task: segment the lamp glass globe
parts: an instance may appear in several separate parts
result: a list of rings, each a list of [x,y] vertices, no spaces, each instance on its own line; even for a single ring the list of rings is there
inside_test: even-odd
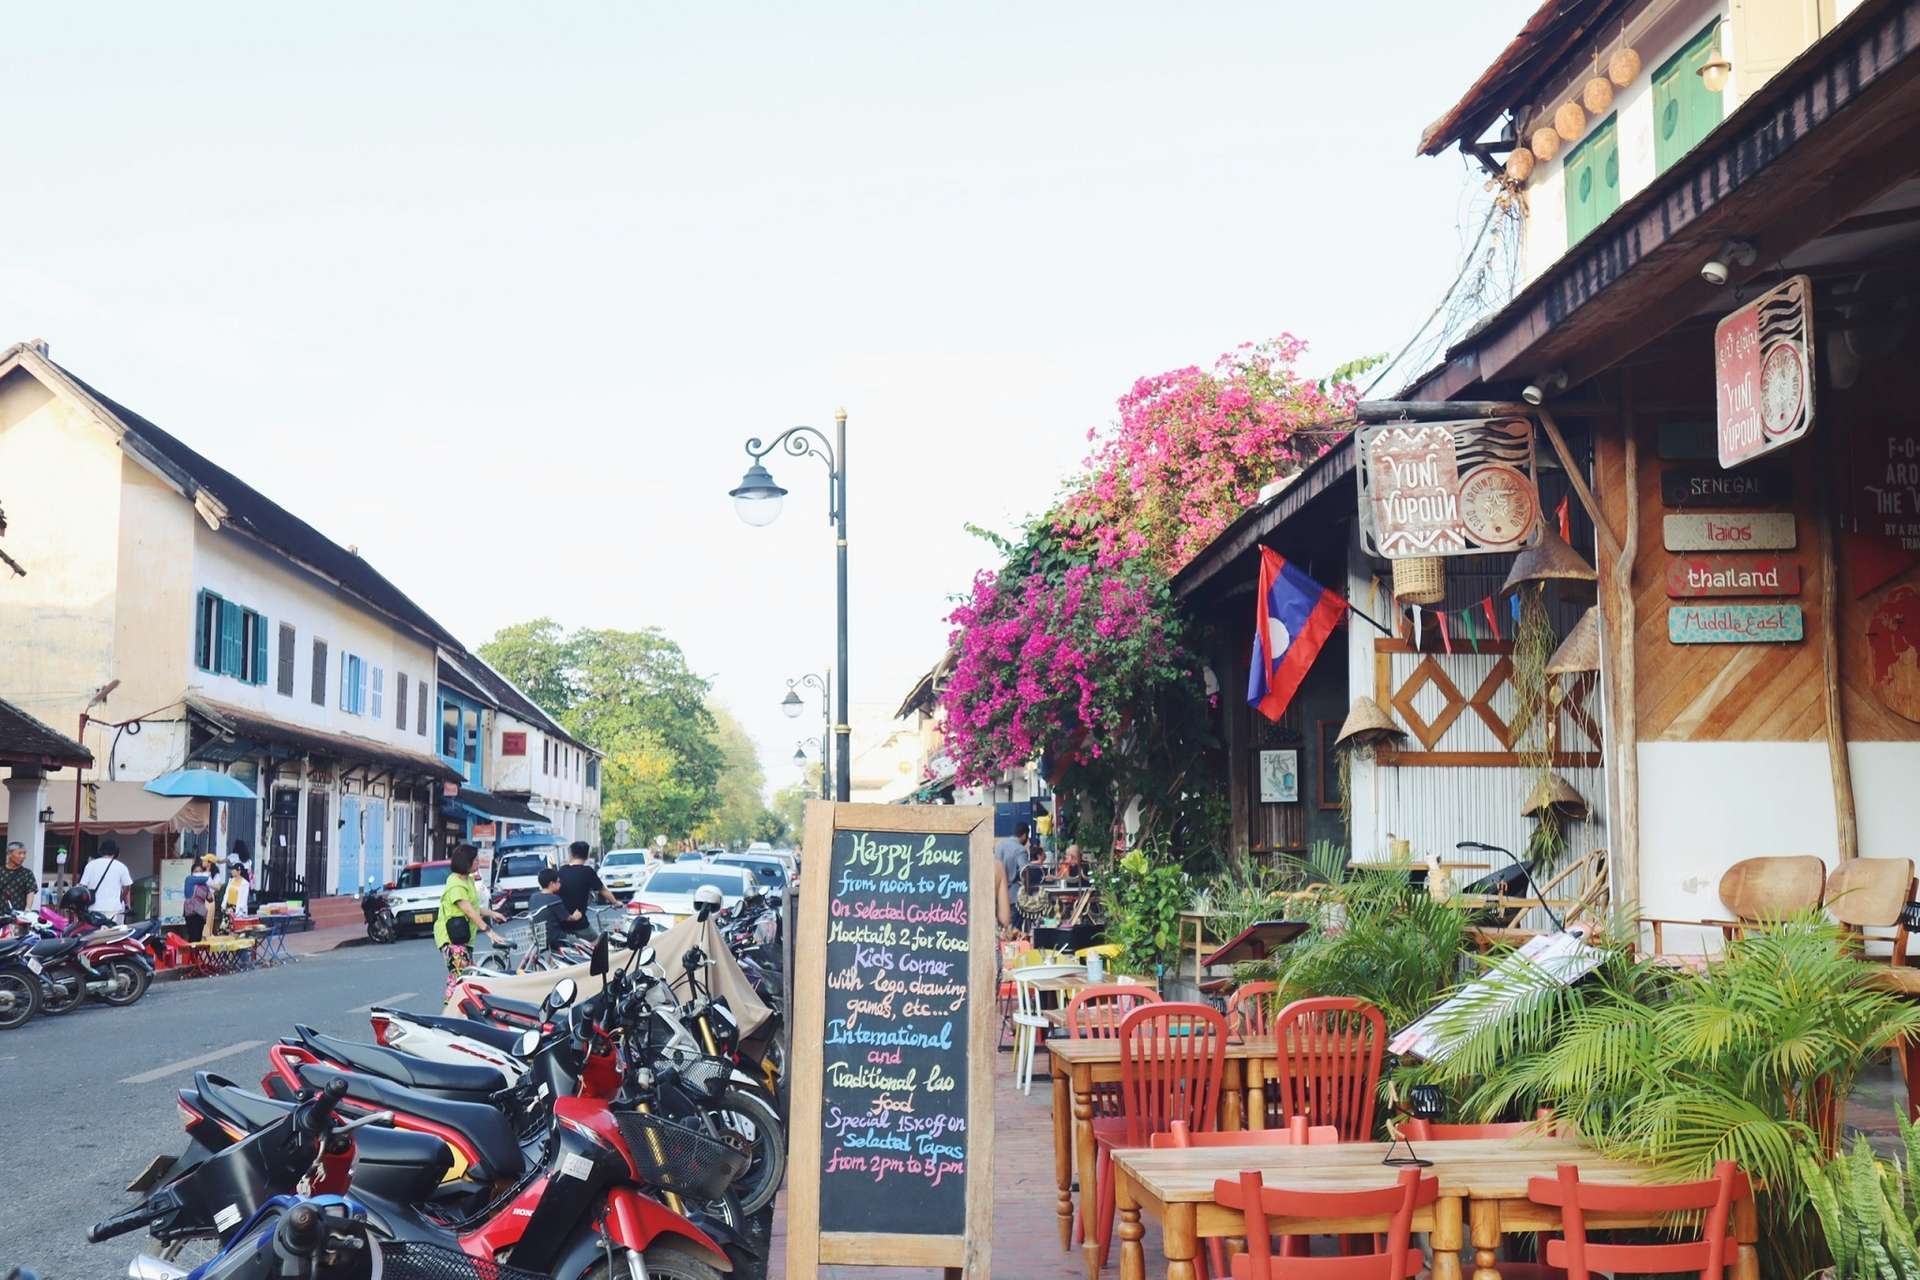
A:
[[[800,715],[802,708],[802,701],[795,691],[789,690],[781,703],[781,708],[788,718],[796,718]]]
[[[734,495],[735,510],[744,523],[753,527],[766,527],[778,519],[784,501],[779,493],[751,492]]]

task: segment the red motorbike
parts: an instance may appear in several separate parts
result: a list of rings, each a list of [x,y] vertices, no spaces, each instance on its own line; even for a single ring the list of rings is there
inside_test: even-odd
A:
[[[12,918],[17,932],[34,936],[30,951],[42,968],[42,1011],[51,1014],[66,1013],[90,995],[115,1008],[134,1004],[145,995],[156,970],[139,927],[84,927],[63,932],[24,912]]]

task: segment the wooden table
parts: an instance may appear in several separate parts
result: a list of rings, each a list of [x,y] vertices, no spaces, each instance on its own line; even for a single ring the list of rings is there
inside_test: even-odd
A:
[[[1051,1062],[1053,1127],[1060,1236],[1063,1250],[1070,1247],[1073,1212],[1072,1189],[1075,1168],[1079,1170],[1082,1219],[1091,1224],[1096,1206],[1095,1193],[1096,1147],[1093,1126],[1093,1092],[1096,1085],[1120,1081],[1121,1042],[1114,1039],[1051,1039],[1045,1042]],[[1264,1099],[1246,1095],[1247,1061],[1275,1057],[1276,1047],[1273,1036],[1229,1040],[1222,1089],[1222,1128],[1245,1128],[1244,1116],[1257,1128],[1264,1124]],[[1098,1250],[1090,1224],[1085,1232],[1090,1265]]]
[[[1142,1211],[1160,1222],[1169,1280],[1192,1280],[1202,1240],[1244,1236],[1244,1216],[1213,1203],[1215,1181],[1236,1178],[1243,1169],[1259,1169],[1268,1184],[1314,1191],[1362,1190],[1392,1185],[1400,1170],[1381,1165],[1387,1144],[1343,1143],[1318,1146],[1115,1151],[1114,1158],[1121,1280],[1145,1280]],[[1439,1199],[1414,1215],[1413,1230],[1431,1234],[1433,1280],[1460,1280],[1463,1226],[1468,1227],[1475,1258],[1473,1280],[1498,1280],[1497,1251],[1503,1233],[1558,1230],[1559,1210],[1527,1200],[1528,1179],[1553,1175],[1562,1162],[1579,1165],[1583,1181],[1625,1183],[1648,1180],[1645,1166],[1606,1157],[1576,1139],[1533,1135],[1516,1138],[1422,1143],[1418,1153],[1434,1163],[1422,1173],[1439,1178]],[[1751,1198],[1735,1204],[1732,1233],[1740,1245],[1733,1266],[1734,1280],[1757,1280],[1757,1218]],[[1385,1229],[1385,1221],[1273,1219],[1277,1233],[1334,1234]],[[1588,1213],[1588,1225],[1597,1228],[1660,1226],[1659,1217]],[[1098,1258],[1089,1233],[1088,1274],[1094,1276]]]

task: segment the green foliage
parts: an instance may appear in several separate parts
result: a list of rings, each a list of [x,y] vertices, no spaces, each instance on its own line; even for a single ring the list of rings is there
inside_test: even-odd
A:
[[[1209,881],[1206,888],[1207,907],[1215,914],[1208,931],[1222,941],[1231,940],[1259,921],[1281,918],[1285,915],[1286,901],[1281,895],[1293,887],[1296,878],[1290,867],[1278,862],[1249,857],[1229,864]]]
[[[777,791],[772,800],[772,812],[782,825],[782,838],[790,838],[797,842],[804,831],[806,801],[821,797],[822,768],[818,763],[810,762],[804,767],[802,779]]]
[[[784,827],[777,815],[772,814],[763,797],[765,778],[754,743],[740,724],[724,707],[709,703],[716,724],[715,739],[724,757],[717,784],[717,804],[712,814],[695,827],[694,835],[703,843],[739,848],[756,839],[774,839]],[[771,829],[775,835],[763,834]]]
[[[1763,1242],[1774,1254],[1773,1274],[1804,1275],[1817,1264],[1820,1247],[1807,1204],[1806,1158],[1830,1153],[1837,1140],[1837,1111],[1869,1055],[1920,1030],[1920,1008],[1869,984],[1871,968],[1853,955],[1840,928],[1821,917],[1807,916],[1755,928],[1727,946],[1724,957],[1699,973],[1636,963],[1624,946],[1613,947],[1597,972],[1570,989],[1523,970],[1463,1001],[1440,1034],[1460,1037],[1452,1054],[1411,1074],[1447,1086],[1468,1119],[1490,1120],[1548,1106],[1604,1150],[1647,1161],[1671,1179],[1702,1179],[1720,1159],[1736,1162],[1763,1187]]]
[[[1800,1174],[1821,1227],[1831,1262],[1831,1280],[1920,1280],[1920,1240],[1916,1240],[1916,1222],[1920,1222],[1920,1184],[1912,1177],[1916,1157],[1920,1157],[1920,1131],[1902,1115],[1899,1119],[1905,1162],[1878,1160],[1864,1136],[1858,1136],[1853,1151],[1822,1165],[1806,1152],[1799,1155]]]
[[[1188,908],[1192,898],[1191,881],[1184,869],[1161,849],[1151,852],[1143,848],[1095,867],[1094,876],[1109,917],[1103,940],[1120,946],[1119,967],[1124,972],[1147,974],[1177,963],[1179,951],[1179,914]]]

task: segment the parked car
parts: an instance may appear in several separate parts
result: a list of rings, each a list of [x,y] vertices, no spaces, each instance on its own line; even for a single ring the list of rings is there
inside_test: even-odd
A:
[[[693,895],[700,887],[710,885],[720,890],[725,908],[733,908],[745,895],[750,872],[740,867],[683,859],[675,862],[654,865],[648,872],[629,905],[630,909],[645,914],[656,931],[664,931],[694,913]]]
[[[538,874],[544,868],[557,865],[557,847],[544,847],[503,853],[494,859],[492,873],[492,907],[511,917],[523,913],[527,908],[529,900],[538,889]]]
[[[775,858],[781,861],[786,868],[789,881],[798,881],[799,861],[797,853],[793,849],[776,848],[765,842],[754,842],[744,852],[750,855]]]
[[[764,890],[783,901],[789,890],[791,879],[787,866],[777,857],[749,852],[740,854],[727,854],[716,857],[713,861],[716,865],[738,866],[750,871]]]
[[[431,930],[438,911],[441,895],[450,873],[450,862],[443,860],[405,865],[389,888],[388,901],[393,913],[397,936],[405,936]]]
[[[598,869],[602,882],[615,897],[624,901],[630,899],[644,878],[648,869],[660,861],[651,849],[641,848],[611,850],[604,855]]]

